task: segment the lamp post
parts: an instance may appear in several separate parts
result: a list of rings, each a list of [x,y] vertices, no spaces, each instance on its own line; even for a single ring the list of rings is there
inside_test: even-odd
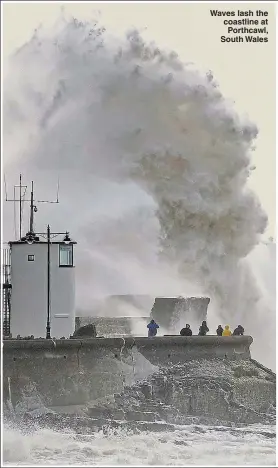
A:
[[[50,322],[50,227],[48,224],[47,229],[47,316],[46,335],[46,339],[51,339],[50,329],[51,331]]]
[[[51,300],[51,260],[50,253],[51,237],[56,237],[59,235],[64,235],[63,243],[68,244],[72,242],[69,236],[68,231],[64,232],[59,232],[51,233],[50,227],[48,224],[47,229],[47,233],[36,233],[36,236],[40,235],[45,238],[46,238],[47,242],[47,310],[46,333],[46,339],[51,339],[51,322],[50,318]],[[33,238],[27,242],[32,243],[34,242]],[[38,241],[40,237],[36,237],[34,239]]]

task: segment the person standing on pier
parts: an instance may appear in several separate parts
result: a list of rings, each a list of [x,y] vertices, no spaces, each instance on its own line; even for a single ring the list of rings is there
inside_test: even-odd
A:
[[[222,334],[222,336],[231,336],[232,334],[231,329],[230,331],[229,325],[225,325],[225,328]]]
[[[148,332],[148,337],[151,337],[156,336],[157,332],[157,330],[159,327],[159,325],[152,319],[148,325],[147,324]]]
[[[244,335],[244,328],[240,325],[238,325],[237,328],[236,327],[233,333],[234,336],[238,336],[242,335],[240,336]]]
[[[218,325],[218,327],[216,331],[216,332],[218,336],[222,336],[222,334],[224,330],[222,326],[220,325]]]
[[[204,336],[208,333],[206,332],[209,332],[209,329],[207,325],[206,321],[203,321],[201,326],[199,328],[199,336]]]
[[[192,336],[192,331],[189,324],[188,325],[187,323],[185,328],[181,329],[180,334],[182,336]]]

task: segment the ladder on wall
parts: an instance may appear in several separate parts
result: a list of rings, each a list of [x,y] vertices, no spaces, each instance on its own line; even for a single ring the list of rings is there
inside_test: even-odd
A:
[[[3,337],[10,337],[10,326],[11,304],[11,293],[12,289],[11,280],[11,255],[10,248],[4,248],[2,251],[3,258],[2,269],[2,329]]]

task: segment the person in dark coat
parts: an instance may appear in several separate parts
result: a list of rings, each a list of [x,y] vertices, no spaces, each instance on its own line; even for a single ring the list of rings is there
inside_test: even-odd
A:
[[[244,328],[240,325],[238,325],[237,328],[236,327],[233,333],[234,336],[237,336],[244,335]]]
[[[199,335],[201,336],[205,336],[206,334],[209,330],[208,326],[207,325],[206,321],[203,321],[201,326],[199,328]]]
[[[223,331],[224,331],[222,326],[220,325],[218,325],[218,327],[216,331],[216,332],[218,336],[222,336]]]
[[[192,336],[192,331],[189,324],[188,325],[187,323],[185,328],[181,329],[180,334],[182,336]]]
[[[151,337],[156,336],[157,332],[157,330],[159,327],[159,325],[152,319],[148,325],[147,324],[148,332],[148,336]]]

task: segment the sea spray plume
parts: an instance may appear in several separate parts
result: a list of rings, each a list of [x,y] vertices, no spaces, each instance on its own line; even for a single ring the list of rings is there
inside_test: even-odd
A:
[[[181,277],[197,284],[203,291],[217,300],[222,317],[239,317],[245,314],[244,297],[248,297],[249,311],[254,308],[247,290],[253,286],[253,281],[242,291],[243,260],[256,244],[266,225],[266,217],[256,197],[248,189],[247,182],[250,171],[250,153],[258,130],[249,122],[242,122],[222,96],[211,75],[202,76],[190,65],[182,64],[176,54],[159,50],[155,44],[146,45],[138,32],[132,30],[123,41],[110,37],[97,25],[84,24],[74,20],[68,22],[62,19],[51,32],[38,31],[32,40],[17,52],[10,60],[8,78],[4,85],[4,145],[7,170],[14,170],[12,162],[21,159],[26,172],[30,170],[43,185],[59,171],[72,185],[64,190],[70,205],[78,195],[79,187],[83,187],[82,205],[86,204],[86,217],[81,210],[70,221],[70,227],[81,241],[89,236],[93,226],[98,225],[99,233],[106,232],[107,223],[88,213],[95,202],[95,196],[89,201],[85,195],[87,189],[92,196],[92,184],[104,184],[106,196],[113,184],[118,184],[123,192],[135,197],[143,209],[152,209],[153,219],[159,222],[159,231],[151,224],[160,239],[160,255],[156,256],[157,242],[152,240],[149,244],[158,263],[163,261],[170,268],[178,266]],[[134,286],[130,266],[137,258],[137,252],[126,251],[124,243],[117,243],[117,250],[122,252],[121,261],[113,273],[120,276],[126,265],[127,290]],[[104,271],[108,271],[111,264],[108,254],[99,257]],[[118,218],[125,218],[126,211],[123,204],[116,209]],[[144,192],[148,195],[149,201],[140,202]],[[152,264],[144,258],[146,270]],[[152,272],[157,274],[160,268],[153,268]],[[94,251],[93,236],[90,248]],[[142,235],[142,244],[147,239]],[[103,284],[107,281],[103,273]]]
[[[143,155],[137,173],[158,204],[158,214],[163,234],[162,245],[167,256],[181,264],[181,273],[193,280],[199,278],[209,293],[221,300],[220,306],[225,315],[229,312],[237,316],[246,308],[241,299],[252,290],[253,305],[256,300],[252,281],[244,294],[240,294],[242,277],[240,259],[246,256],[258,241],[258,235],[263,232],[266,224],[266,217],[254,195],[245,188],[250,169],[249,151],[258,130],[250,124],[241,125],[233,112],[225,107],[225,103],[220,95],[214,93],[214,89],[204,85],[185,91],[186,105],[176,106],[176,120],[185,135],[176,135],[176,141],[183,140],[181,150],[173,143],[169,148]],[[154,57],[140,38],[136,35],[131,44],[136,43],[136,52],[143,57]]]

